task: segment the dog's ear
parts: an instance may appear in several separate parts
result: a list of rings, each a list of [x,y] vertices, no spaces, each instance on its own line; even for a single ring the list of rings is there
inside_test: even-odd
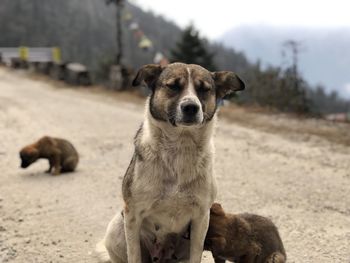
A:
[[[40,157],[39,156],[39,150],[37,148],[31,147],[29,151],[29,152],[31,155],[32,156],[36,158]]]
[[[132,83],[133,86],[137,86],[141,84],[143,80],[147,85],[148,87],[152,89],[163,69],[160,65],[153,64],[149,64],[144,66],[138,71],[138,72]]]
[[[214,215],[223,216],[225,215],[225,213],[222,207],[219,203],[213,203],[210,209],[210,214]]]
[[[221,99],[227,95],[231,94],[237,91],[240,91],[245,89],[245,85],[243,81],[233,72],[229,71],[220,71],[216,72],[211,73],[215,83],[216,89],[217,98]]]

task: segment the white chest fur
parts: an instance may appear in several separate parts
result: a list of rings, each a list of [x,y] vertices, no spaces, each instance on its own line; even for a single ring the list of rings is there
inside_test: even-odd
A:
[[[178,130],[172,134],[156,133],[160,131],[157,127],[152,127],[146,122],[143,128],[143,132],[140,139],[140,150],[142,158],[137,159],[135,165],[134,178],[131,191],[133,197],[134,209],[144,218],[143,229],[147,231],[161,236],[171,232],[178,233],[183,232],[190,222],[192,217],[199,213],[201,209],[209,209],[213,201],[216,194],[216,187],[213,175],[213,161],[214,149],[212,141],[211,134],[203,134],[203,131],[196,131]]]

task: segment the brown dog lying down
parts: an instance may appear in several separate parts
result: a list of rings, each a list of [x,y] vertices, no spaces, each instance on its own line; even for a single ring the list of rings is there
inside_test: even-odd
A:
[[[78,153],[72,144],[68,141],[64,139],[50,137],[48,136],[44,136],[36,142],[23,148],[20,152],[21,164],[21,168],[26,168],[36,161],[41,158],[48,159],[49,161],[49,169],[45,172],[51,173],[53,167],[53,174],[56,175],[60,174],[62,172],[69,172],[74,171],[78,163],[79,159]]]
[[[205,250],[211,251],[216,263],[222,263],[226,260],[238,263],[282,263],[286,262],[286,254],[280,237],[277,229],[270,219],[260,216],[247,213],[235,215],[225,213],[220,204],[214,203],[210,210],[210,222],[204,245]]]

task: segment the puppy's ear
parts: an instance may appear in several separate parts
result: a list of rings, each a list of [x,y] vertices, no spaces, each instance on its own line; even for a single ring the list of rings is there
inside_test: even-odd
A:
[[[39,157],[39,150],[36,148],[32,147],[29,149],[29,153],[34,157]]]
[[[153,89],[153,87],[159,76],[163,70],[163,68],[159,65],[153,64],[150,64],[143,66],[138,72],[135,78],[132,83],[133,86],[137,86],[141,84],[143,80],[145,82],[149,88]]]
[[[223,216],[225,215],[225,213],[222,207],[219,203],[213,203],[210,209],[210,214],[214,215]]]
[[[220,71],[216,72],[211,73],[215,83],[216,89],[217,98],[222,98],[237,91],[240,91],[245,89],[245,85],[243,81],[233,72],[229,71]]]

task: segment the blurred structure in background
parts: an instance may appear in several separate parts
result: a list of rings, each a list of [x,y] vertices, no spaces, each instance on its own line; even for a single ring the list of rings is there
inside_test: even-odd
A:
[[[159,52],[157,52],[154,57],[153,62],[153,63],[161,65],[163,67],[167,66],[169,64],[169,60],[165,57],[163,53]]]
[[[58,80],[62,80],[71,85],[76,85],[87,86],[92,84],[91,74],[86,66],[80,63],[69,63],[61,61],[61,50],[57,47],[28,47],[22,46],[20,47],[12,47],[0,48],[1,63],[15,69],[27,69],[31,72],[42,73],[40,74],[48,75],[54,79]]]

